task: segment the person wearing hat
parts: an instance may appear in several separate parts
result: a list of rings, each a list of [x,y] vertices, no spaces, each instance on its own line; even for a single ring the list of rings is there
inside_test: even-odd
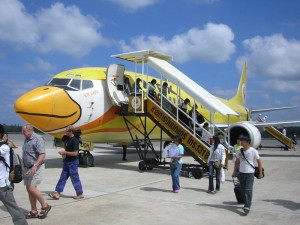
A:
[[[9,167],[7,167],[6,164],[9,166],[10,164],[10,148],[7,143],[6,140],[3,140],[4,133],[4,129],[2,125],[0,123],[0,139],[1,137],[0,146],[0,200],[6,208],[9,213],[11,216],[14,224],[24,225],[28,224],[22,211],[17,204],[14,197],[13,191],[14,187],[12,183],[10,182],[9,177]]]
[[[252,198],[254,178],[254,174],[255,170],[254,169],[251,165],[255,166],[257,163],[260,173],[258,178],[262,178],[263,177],[262,172],[262,162],[261,162],[259,154],[257,150],[250,146],[251,140],[249,136],[247,135],[240,135],[239,138],[242,147],[237,155],[237,156],[234,169],[232,175],[232,177],[237,177],[237,171],[239,168],[239,174],[238,178],[240,182],[242,196],[245,203],[243,209],[244,213],[247,215],[250,211],[250,210],[252,203]]]

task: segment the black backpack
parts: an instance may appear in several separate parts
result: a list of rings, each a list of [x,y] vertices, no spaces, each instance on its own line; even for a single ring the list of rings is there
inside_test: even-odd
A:
[[[5,159],[1,156],[0,157],[0,161],[2,161],[9,170],[9,178],[10,182],[15,183],[20,183],[23,179],[22,162],[18,154],[17,155],[11,147],[10,148],[10,166],[6,163]],[[0,146],[7,143],[4,142],[1,142],[0,145]]]

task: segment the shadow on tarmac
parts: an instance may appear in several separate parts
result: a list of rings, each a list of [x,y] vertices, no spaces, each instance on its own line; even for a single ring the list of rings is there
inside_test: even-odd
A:
[[[283,206],[284,207],[288,209],[293,211],[300,210],[300,203],[297,203],[289,200],[275,199],[273,200],[264,200],[262,201],[269,202],[270,202],[274,204],[275,205]]]
[[[200,204],[196,204],[199,206],[210,207],[214,208],[223,209],[230,211],[237,214],[241,216],[245,216],[245,213],[243,213],[242,208],[242,207],[237,205],[239,204],[235,202],[223,202],[223,204],[222,205],[214,204],[205,204],[207,203]]]

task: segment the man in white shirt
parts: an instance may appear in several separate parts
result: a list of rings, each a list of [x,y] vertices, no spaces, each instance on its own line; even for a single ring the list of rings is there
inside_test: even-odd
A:
[[[245,203],[243,209],[246,215],[250,212],[250,210],[252,202],[252,197],[254,178],[254,174],[255,170],[253,167],[257,163],[260,172],[259,177],[259,178],[263,178],[262,171],[262,165],[258,151],[250,146],[250,144],[251,140],[249,136],[244,135],[240,135],[239,138],[242,147],[240,151],[237,155],[237,158],[235,164],[234,170],[232,174],[232,178],[237,176],[237,169],[239,169],[239,179],[241,187],[241,191],[243,199]]]
[[[2,139],[4,134],[3,130],[3,126],[0,124],[1,133],[0,135],[1,139],[0,144],[0,199],[3,204],[6,208],[10,214],[15,225],[26,225],[28,224],[22,211],[17,204],[14,197],[13,192],[13,184],[10,183],[9,178],[10,155],[10,148]]]

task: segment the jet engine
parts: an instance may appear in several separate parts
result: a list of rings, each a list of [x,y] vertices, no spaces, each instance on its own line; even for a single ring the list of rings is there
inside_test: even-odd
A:
[[[237,122],[239,123],[235,123],[229,126],[229,137],[230,141],[229,142],[230,146],[232,146],[236,144],[236,141],[237,139],[241,134],[249,136],[251,140],[250,144],[253,148],[257,148],[261,143],[261,134],[260,132],[252,123],[248,122]]]

